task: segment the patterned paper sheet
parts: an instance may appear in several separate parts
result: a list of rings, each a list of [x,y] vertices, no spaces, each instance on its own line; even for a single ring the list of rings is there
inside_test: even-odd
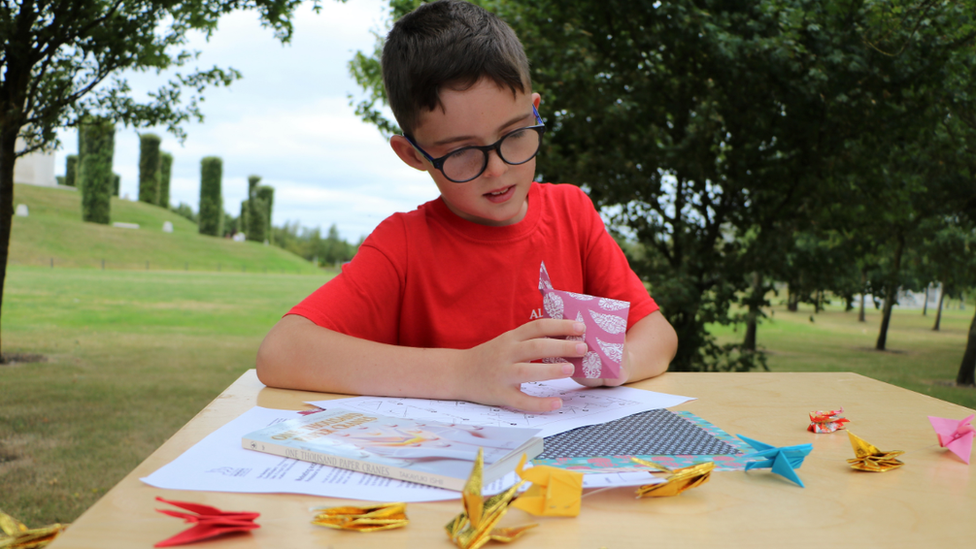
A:
[[[685,411],[673,412],[661,408],[636,414],[611,422],[577,429],[545,438],[545,450],[533,463],[592,473],[646,470],[629,459],[634,456],[674,469],[705,461],[714,461],[718,470],[744,470],[746,461],[743,456],[753,450],[748,445],[694,414]]]

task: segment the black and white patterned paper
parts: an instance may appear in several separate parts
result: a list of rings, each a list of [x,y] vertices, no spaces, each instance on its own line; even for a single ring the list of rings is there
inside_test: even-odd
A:
[[[536,459],[550,459],[600,456],[675,455],[731,455],[740,453],[736,448],[717,438],[693,423],[666,409],[658,409],[643,412],[605,423],[583,427],[544,438],[544,451]]]

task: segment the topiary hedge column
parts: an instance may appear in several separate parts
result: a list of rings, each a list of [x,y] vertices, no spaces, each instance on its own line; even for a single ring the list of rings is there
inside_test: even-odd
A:
[[[220,236],[222,232],[223,216],[223,207],[221,191],[222,181],[222,160],[218,157],[206,157],[201,160],[201,178],[199,212],[199,233],[215,236]]]
[[[113,179],[113,191],[112,196],[119,197],[120,195],[121,176],[115,172]]]
[[[160,155],[159,188],[158,205],[169,210],[170,204],[170,186],[173,158],[172,154],[163,151]]]
[[[263,185],[257,188],[257,195],[265,209],[265,236],[269,243],[273,243],[273,238],[271,217],[274,195],[274,187]]]
[[[248,202],[246,222],[246,238],[251,241],[262,242],[266,239],[266,231],[267,217],[265,212],[266,208],[261,200],[258,196],[258,188],[261,178],[260,176],[252,175],[248,177]]]
[[[65,185],[73,187],[77,186],[77,177],[78,155],[68,155],[66,158]]]
[[[161,140],[158,136],[149,133],[140,135],[139,182],[139,201],[155,205],[159,204],[160,152],[159,148]]]
[[[115,175],[112,170],[114,150],[114,124],[107,120],[95,119],[79,125],[79,131],[83,136],[79,142],[84,146],[80,153],[81,160],[78,168],[77,181],[82,194],[82,221],[106,224],[110,223],[110,200],[114,186]]]

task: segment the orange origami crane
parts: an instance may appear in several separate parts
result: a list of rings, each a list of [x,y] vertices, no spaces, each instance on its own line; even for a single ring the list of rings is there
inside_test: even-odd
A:
[[[658,464],[638,458],[632,457],[632,461],[664,472],[668,474],[664,483],[647,485],[639,487],[637,492],[638,498],[645,497],[665,497],[674,496],[684,491],[701,485],[709,481],[711,473],[715,466],[714,462],[705,462],[682,468],[672,470]]]
[[[405,513],[406,503],[384,503],[364,507],[346,506],[316,509],[316,516],[311,523],[330,528],[363,532],[369,532],[393,529],[403,527],[409,523]]]
[[[843,407],[838,410],[824,411],[814,411],[809,413],[810,423],[807,430],[819,434],[831,433],[844,428],[844,424],[851,421],[840,416],[843,412]]]
[[[904,451],[896,451],[884,452],[848,431],[849,437],[857,458],[847,460],[851,467],[858,470],[873,472],[884,472],[901,467],[904,463],[896,459],[897,456],[904,454]]]
[[[976,416],[971,415],[961,420],[955,420],[939,417],[927,416],[936,432],[940,446],[948,449],[966,463],[970,464],[970,457],[976,432],[971,423]]]
[[[461,549],[478,549],[491,540],[507,543],[516,539],[536,524],[507,528],[494,528],[507,511],[523,482],[519,482],[500,494],[483,499],[482,492],[483,452],[480,447],[473,468],[462,492],[462,502],[465,510],[445,526],[449,538]]]
[[[582,473],[546,466],[535,466],[525,471],[524,466],[527,460],[524,454],[516,469],[517,473],[522,480],[532,483],[531,487],[514,502],[513,506],[536,516],[577,516],[580,511],[582,493],[583,477]]]
[[[24,524],[0,510],[0,548],[21,549],[39,549],[46,546],[57,537],[67,526],[58,523],[38,528],[29,528]]]

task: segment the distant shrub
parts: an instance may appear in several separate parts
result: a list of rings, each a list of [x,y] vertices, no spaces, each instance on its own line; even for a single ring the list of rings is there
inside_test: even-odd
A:
[[[118,197],[120,194],[121,176],[115,172],[113,175],[113,189],[112,196]]]
[[[68,155],[66,158],[66,168],[64,185],[75,187],[77,184],[78,155]]]
[[[159,148],[161,140],[157,135],[147,133],[140,135],[140,143],[138,200],[150,204],[159,205],[160,176],[160,152]]]
[[[170,193],[170,186],[173,158],[172,154],[165,152],[161,152],[160,157],[160,168],[158,205],[169,209]]]
[[[218,157],[206,157],[201,160],[201,181],[198,225],[200,234],[218,236],[222,234],[223,214],[223,204],[221,191],[222,181],[222,160]]]
[[[236,228],[237,232],[246,234],[247,230],[247,212],[249,205],[248,200],[244,200],[241,204],[241,208],[239,217],[237,219],[237,223]]]
[[[114,152],[114,124],[108,120],[94,119],[80,125],[79,131],[83,136],[80,141],[83,145],[80,155],[81,159],[77,175],[78,185],[82,193],[82,221],[106,224],[110,223],[110,200],[114,186],[115,174],[111,171]]]
[[[185,203],[181,202],[178,206],[170,208],[170,210],[179,215],[195,223],[199,222],[197,214],[193,211],[192,207]]]
[[[66,185],[65,180],[66,182],[66,177],[64,176],[55,176],[56,181],[57,185],[63,186]]]

